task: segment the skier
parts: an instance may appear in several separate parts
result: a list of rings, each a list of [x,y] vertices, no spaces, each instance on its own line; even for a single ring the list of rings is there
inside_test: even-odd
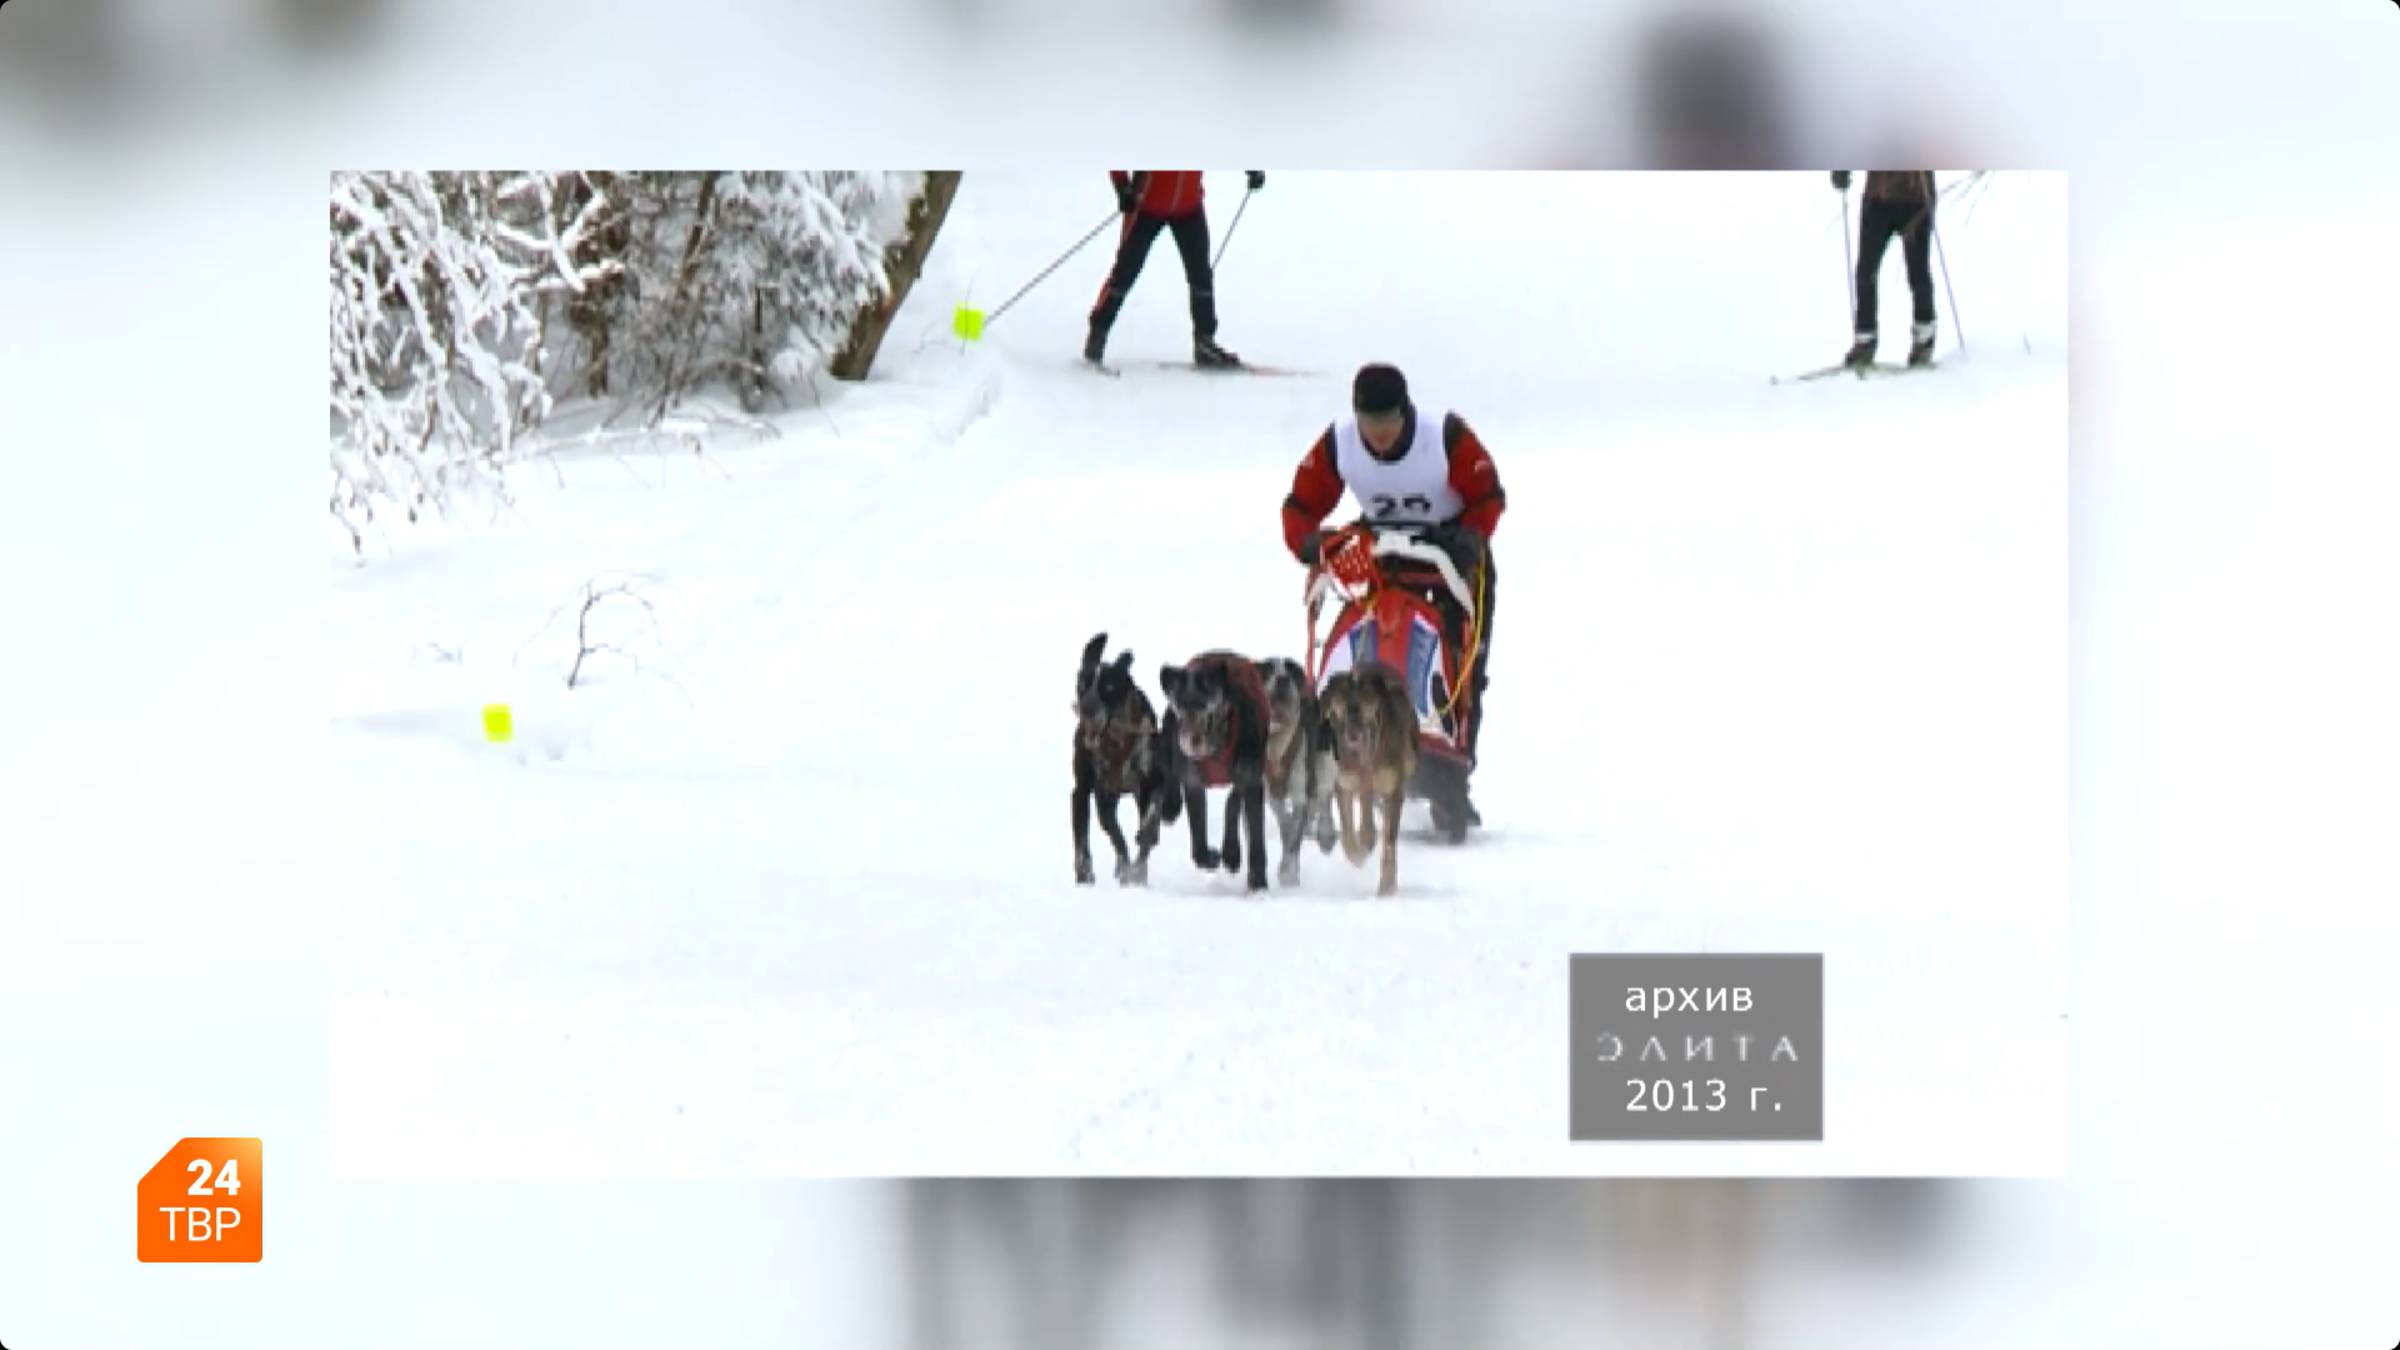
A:
[[[1340,505],[1345,489],[1356,496],[1368,524],[1403,524],[1425,527],[1420,536],[1446,549],[1472,587],[1480,574],[1480,638],[1473,656],[1472,696],[1463,741],[1471,774],[1483,719],[1496,584],[1489,543],[1505,508],[1505,495],[1494,461],[1471,427],[1454,411],[1429,420],[1411,400],[1404,374],[1392,364],[1372,363],[1361,367],[1354,378],[1352,417],[1334,422],[1319,436],[1299,464],[1281,513],[1287,549],[1304,565],[1316,566],[1326,534],[1320,524]],[[1466,616],[1445,595],[1439,602],[1450,623],[1452,644],[1464,654]],[[1467,825],[1482,822],[1461,787]]]
[[[1094,365],[1102,361],[1108,334],[1161,229],[1172,230],[1189,287],[1195,364],[1205,367],[1235,367],[1240,359],[1214,341],[1217,328],[1202,175],[1199,171],[1113,171],[1109,174],[1123,218],[1119,250],[1091,314],[1083,358]],[[1247,186],[1254,191],[1264,186],[1264,171],[1247,171]]]
[[[1909,366],[1930,365],[1935,341],[1935,308],[1929,242],[1936,201],[1934,174],[1929,171],[1868,171],[1860,211],[1861,245],[1855,283],[1854,343],[1844,361],[1850,367],[1871,366],[1878,343],[1877,279],[1890,238],[1900,235],[1913,305]],[[1832,171],[1833,186],[1846,193],[1853,175],[1847,170]]]

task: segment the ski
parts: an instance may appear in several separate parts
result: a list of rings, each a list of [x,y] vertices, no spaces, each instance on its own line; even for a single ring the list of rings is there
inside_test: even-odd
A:
[[[1916,366],[1878,362],[1864,366],[1855,366],[1843,363],[1786,377],[1780,376],[1770,378],[1770,384],[1806,382],[1849,372],[1861,379],[1902,375],[1937,369],[1938,364],[1930,363]]]
[[[1119,378],[1128,370],[1180,371],[1210,375],[1222,374],[1231,375],[1246,374],[1269,377],[1313,377],[1319,372],[1287,367],[1246,363],[1228,366],[1204,366],[1189,361],[1143,360],[1119,365],[1078,359],[1076,363],[1081,369],[1112,378]]]
[[[1815,380],[1854,369],[1846,363],[1837,364],[1791,376],[1770,376],[1770,384],[1778,384],[1788,382],[1802,382]]]
[[[1275,377],[1313,377],[1317,372],[1273,365],[1246,362],[1223,366],[1204,366],[1194,362],[1158,360],[1139,363],[1143,368],[1150,369],[1187,371],[1205,374],[1246,374]]]

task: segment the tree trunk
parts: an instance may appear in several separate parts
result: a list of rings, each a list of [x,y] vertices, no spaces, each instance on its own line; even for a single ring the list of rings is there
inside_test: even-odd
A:
[[[888,329],[918,275],[954,199],[962,176],[961,171],[928,171],[922,192],[911,206],[905,239],[888,249],[885,262],[890,294],[879,304],[866,308],[854,319],[848,340],[828,368],[837,379],[856,381],[865,379]]]
[[[596,194],[607,198],[612,206],[596,231],[579,241],[570,258],[581,269],[612,260],[629,264],[632,236],[631,220],[620,197],[616,174],[604,171],[562,175],[553,230],[565,230]],[[624,284],[622,273],[599,278],[565,299],[564,306],[568,326],[584,345],[580,392],[571,382],[567,393],[585,392],[605,398],[610,392],[611,327],[620,306]]]
[[[669,350],[660,396],[649,423],[654,428],[680,400],[684,382],[699,363],[704,336],[702,320],[691,312],[697,303],[686,304],[701,252],[701,246],[712,230],[719,174],[715,171],[700,174],[700,186],[693,219],[678,268],[668,313],[679,329],[688,323],[688,331],[678,331],[675,335],[683,350]],[[676,357],[684,358],[679,369]]]

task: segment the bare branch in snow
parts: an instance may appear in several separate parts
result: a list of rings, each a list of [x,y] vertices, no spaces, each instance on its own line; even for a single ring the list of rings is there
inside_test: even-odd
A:
[[[594,641],[591,629],[594,612],[603,601],[613,597],[622,598],[640,606],[647,616],[653,637],[663,641],[658,632],[655,606],[636,588],[639,584],[655,580],[647,576],[638,576],[603,587],[597,579],[585,582],[577,620],[577,653],[566,679],[567,687],[573,689],[579,687],[585,662],[594,656],[605,653],[624,655],[634,662],[638,673],[642,668],[638,661],[616,644]]]

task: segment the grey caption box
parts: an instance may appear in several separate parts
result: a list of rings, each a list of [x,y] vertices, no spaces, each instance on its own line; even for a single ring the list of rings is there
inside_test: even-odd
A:
[[[1821,954],[1581,954],[1570,956],[1570,1142],[1820,1142],[1823,1138],[1823,959]]]

